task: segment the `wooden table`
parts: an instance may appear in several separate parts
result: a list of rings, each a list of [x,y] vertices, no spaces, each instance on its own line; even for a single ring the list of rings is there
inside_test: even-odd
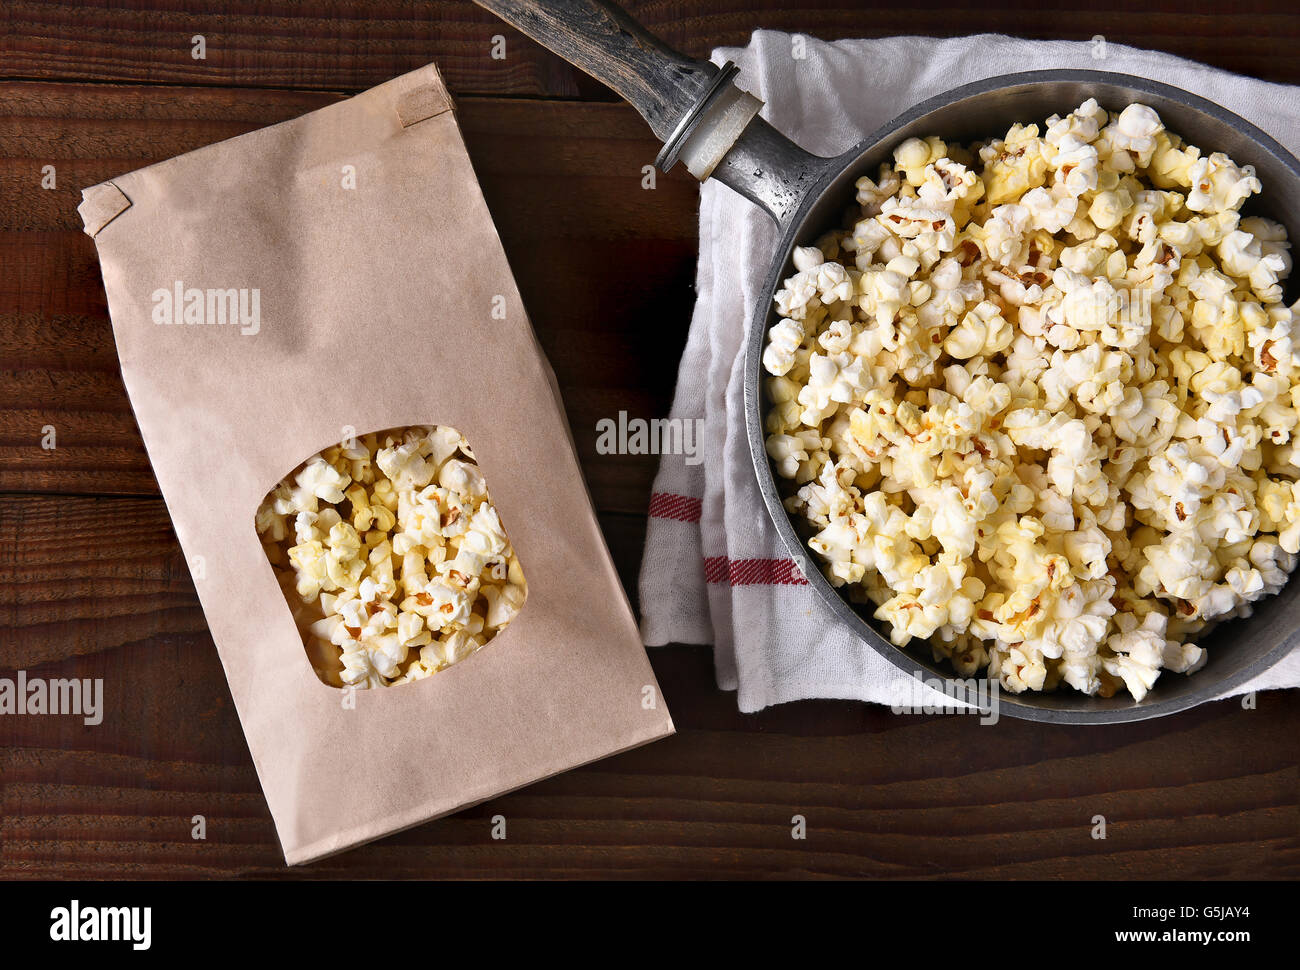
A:
[[[465,138],[539,336],[555,368],[606,537],[633,595],[655,459],[596,455],[596,421],[624,410],[644,418],[666,414],[692,303],[697,190],[679,173],[643,192],[640,171],[658,149],[642,121],[603,89],[466,2],[234,0],[212,15],[196,0],[154,0],[135,11],[53,0],[6,0],[0,65],[0,673],[109,678],[118,688],[106,723],[92,729],[73,717],[0,719],[0,875],[111,877],[861,876],[1286,878],[1299,874],[1296,746],[1300,694],[1266,693],[1253,711],[1232,700],[1150,723],[1088,730],[1009,721],[983,731],[970,718],[905,716],[857,703],[805,702],[744,717],[714,684],[708,648],[673,646],[650,654],[679,729],[674,737],[304,869],[286,869],[199,605],[122,388],[95,252],[75,212],[81,187],[196,147],[300,114],[436,59],[456,96]],[[1279,82],[1300,83],[1300,12],[1159,1],[1130,16],[1116,3],[1025,2],[838,5],[766,0],[633,0],[630,11],[673,44],[697,56],[720,44],[741,44],[758,25],[826,37],[991,31],[1152,46]],[[491,815],[508,816],[509,840],[490,839]],[[194,814],[207,817],[207,841],[190,839]],[[791,839],[792,815],[807,817],[808,839]],[[489,57],[492,35],[507,37],[507,59]],[[43,426],[56,426],[58,449],[41,450]],[[1095,814],[1107,817],[1107,839],[1090,837]],[[207,59],[192,58],[192,35],[205,35]],[[42,166],[55,165],[57,188],[41,188]]]

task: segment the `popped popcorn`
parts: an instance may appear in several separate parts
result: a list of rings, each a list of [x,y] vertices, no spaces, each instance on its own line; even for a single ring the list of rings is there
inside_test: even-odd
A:
[[[846,227],[794,252],[795,273],[775,296],[779,315],[763,355],[769,399],[766,448],[778,477],[789,481],[785,501],[832,584],[882,622],[895,645],[924,639],[964,677],[986,668],[1010,691],[1071,688],[1088,694],[1146,696],[1164,670],[1190,674],[1206,661],[1198,637],[1282,588],[1300,556],[1300,363],[1295,332],[1300,305],[1282,302],[1293,259],[1284,227],[1239,210],[1262,187],[1252,168],[1186,144],[1145,104],[1110,113],[1090,99],[1074,111],[973,146],[951,146],[937,137],[905,140],[875,178],[862,178]],[[316,474],[274,500],[289,508],[306,489],[306,511],[329,480]],[[328,543],[296,554],[311,563],[335,547]]]
[[[528,592],[524,576],[468,444],[455,429],[440,426],[400,429],[362,436],[353,447],[334,446],[312,457],[271,491],[258,510],[254,522],[320,679],[333,686],[365,688],[398,685],[422,679],[473,654],[507,626],[521,610]]]

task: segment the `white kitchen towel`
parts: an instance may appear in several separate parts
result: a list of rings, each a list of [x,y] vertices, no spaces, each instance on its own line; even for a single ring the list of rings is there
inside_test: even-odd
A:
[[[729,189],[711,181],[702,184],[697,299],[670,418],[696,423],[698,451],[691,455],[664,455],[654,486],[640,585],[643,639],[649,647],[672,642],[713,644],[718,687],[737,691],[740,711],[753,712],[774,704],[806,698],[849,698],[887,704],[897,697],[898,671],[832,618],[790,560],[769,521],[752,472],[745,431],[742,385],[743,338],[778,237],[768,217]],[[1081,68],[1134,74],[1166,82],[1216,102],[1246,118],[1300,155],[1300,121],[1295,113],[1298,89],[1245,78],[1169,55],[1110,44],[1099,37],[1091,42],[1031,41],[991,34],[949,39],[909,37],[829,42],[773,31],[755,31],[747,47],[715,49],[714,63],[732,60],[740,67],[738,84],[764,101],[763,117],[806,149],[825,156],[839,153],[914,104],[959,85],[998,74],[1056,68]],[[1234,693],[1300,685],[1300,649]]]

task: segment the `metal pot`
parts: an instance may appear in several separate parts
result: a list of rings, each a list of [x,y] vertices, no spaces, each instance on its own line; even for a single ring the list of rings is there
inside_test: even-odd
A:
[[[934,134],[949,141],[970,142],[1001,134],[1014,124],[1068,113],[1090,96],[1112,111],[1138,100],[1156,110],[1169,128],[1205,151],[1223,151],[1240,164],[1253,164],[1264,188],[1246,209],[1284,224],[1292,240],[1300,237],[1300,163],[1275,140],[1223,107],[1171,86],[1134,76],[1091,71],[1054,70],[994,77],[953,89],[911,108],[841,155],[826,159],[804,151],[756,115],[758,103],[730,85],[734,68],[693,61],[659,43],[616,6],[595,0],[475,0],[615,90],[635,106],[666,145],[658,160],[665,172],[680,156],[690,155],[693,174],[715,178],[760,206],[776,223],[781,234],[747,335],[744,382],[747,431],[756,478],[773,524],[792,557],[833,616],[904,673],[946,681],[955,679],[952,670],[932,662],[927,644],[898,648],[831,586],[785,512],[764,444],[763,419],[768,410],[761,360],[767,332],[778,321],[772,298],[784,279],[793,274],[792,251],[837,226],[854,198],[856,178],[874,173],[903,139]],[[1300,637],[1300,604],[1293,581],[1278,595],[1258,602],[1252,616],[1223,623],[1201,642],[1208,650],[1207,666],[1189,677],[1165,673],[1142,701],[1087,696],[1071,690],[1002,696],[999,711],[1015,717],[1059,723],[1090,724],[1134,721],[1184,710],[1236,688],[1285,656]]]

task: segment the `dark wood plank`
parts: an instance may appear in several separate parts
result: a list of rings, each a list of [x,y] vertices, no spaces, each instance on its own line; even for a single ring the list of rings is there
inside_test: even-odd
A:
[[[1088,878],[1294,878],[1298,780],[1293,750],[1300,714],[1296,692],[1260,694],[1257,711],[1229,701],[1153,722],[1091,730],[1010,721],[982,729],[973,718],[894,716],[885,708],[839,702],[792,703],[751,717],[736,713],[733,696],[714,690],[707,647],[652,649],[651,659],[680,732],[672,739],[593,765],[302,870],[285,869],[212,642],[160,499],[0,496],[0,676],[25,668],[45,677],[104,677],[106,718],[93,728],[72,717],[0,718],[0,876],[184,878],[241,875],[282,878],[543,876],[744,877],[804,876]],[[601,523],[631,589],[643,523],[630,516],[604,516]],[[505,814],[510,838],[503,844],[490,839],[490,818]],[[789,837],[792,814],[805,815],[810,835],[804,843]],[[209,821],[206,843],[188,837],[194,813]],[[1107,817],[1107,839],[1091,839],[1092,817]]]
[[[14,669],[67,660],[154,637],[207,633],[190,577],[189,568],[176,541],[164,503],[158,498],[0,495],[0,668]],[[602,512],[600,520],[622,580],[634,599],[645,526],[645,516]]]
[[[154,480],[121,382],[93,242],[80,231],[79,188],[112,175],[327,104],[334,95],[200,89],[11,83],[0,85],[0,263],[7,268],[0,282],[0,490],[111,494],[157,494]],[[595,461],[596,422],[625,410],[635,417],[666,414],[693,299],[696,188],[686,175],[659,178],[653,191],[641,189],[642,166],[652,161],[656,145],[632,110],[622,105],[469,99],[460,101],[458,112],[469,149],[541,341],[554,367],[596,500],[605,509],[643,513],[655,462],[614,456]],[[42,165],[55,165],[56,189],[41,188]],[[43,427],[57,431],[57,449],[41,449]]]
[[[164,0],[144,5],[104,4],[95,6],[61,0],[18,0],[5,6],[6,28],[0,50],[0,77],[16,78],[97,80],[357,91],[435,60],[455,92],[574,96],[579,93],[573,70],[501,23],[496,17],[465,0],[335,0],[307,5],[288,0],[211,5],[206,11],[182,0]],[[492,58],[493,37],[509,33],[505,59]],[[204,36],[205,57],[195,59],[194,35]]]
[[[147,4],[83,4],[68,0],[8,0],[0,43],[0,77],[119,81],[357,91],[435,59],[455,93],[611,98],[607,90],[467,0],[336,0],[308,5],[288,0],[235,0],[203,13],[186,0],[154,0]],[[1234,71],[1286,83],[1300,82],[1300,62],[1293,54],[1300,37],[1300,18],[1293,4],[1278,2],[1219,4],[1150,0],[1139,7],[1116,0],[1083,5],[1065,0],[1013,0],[976,4],[947,0],[923,6],[876,0],[829,2],[822,0],[724,0],[704,4],[682,0],[628,0],[624,5],[637,20],[682,52],[704,58],[715,47],[743,45],[758,26],[826,38],[904,35],[954,36],[986,32],[1085,42],[1100,34],[1113,43],[1163,50]],[[207,58],[193,59],[191,37],[197,33],[207,37]],[[506,37],[506,58],[492,59],[492,37]]]

